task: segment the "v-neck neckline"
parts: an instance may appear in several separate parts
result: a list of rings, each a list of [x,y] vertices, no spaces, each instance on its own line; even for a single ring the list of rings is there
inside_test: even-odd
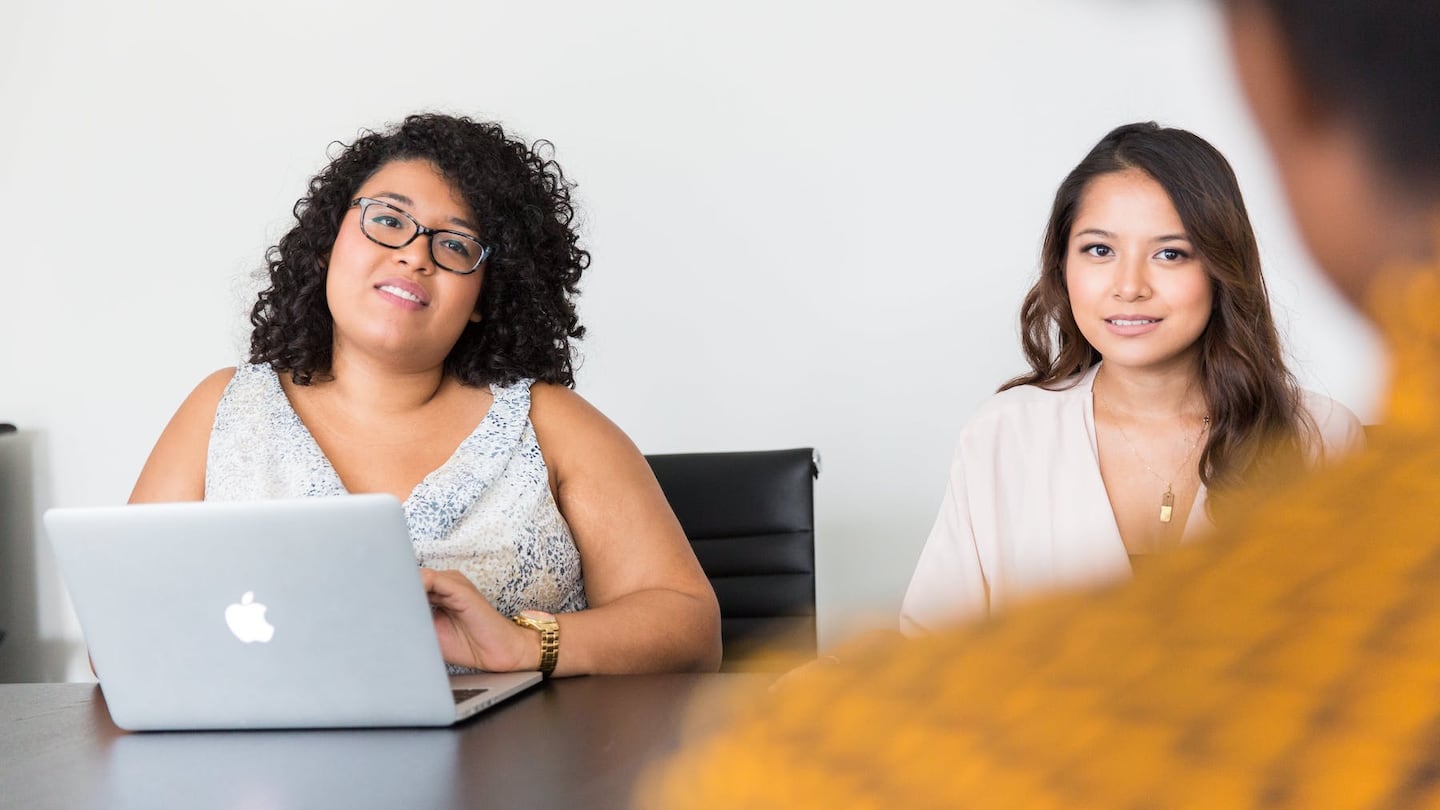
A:
[[[490,384],[489,389],[492,395],[492,401],[484,416],[472,431],[463,438],[441,464],[426,474],[412,489],[402,503],[407,515],[411,512],[413,504],[420,495],[433,488],[433,479],[440,477],[475,440],[501,419],[497,414],[508,388]],[[298,413],[284,388],[277,372],[272,377],[273,384],[283,411],[283,415],[297,426],[304,438],[304,451],[319,463],[314,467],[324,471],[335,491],[328,494],[345,495],[352,494],[339,475],[333,464]]]
[[[1110,519],[1115,549],[1130,563],[1129,551],[1125,544],[1100,466],[1098,442],[1098,425],[1094,407],[1094,382],[1103,361],[1091,367],[1073,390],[1082,393],[1082,411],[1086,432],[1093,458],[1095,479],[1099,486],[1099,494],[1104,498],[1104,507]],[[1196,516],[1203,513],[1208,494],[1205,484],[1200,482],[1177,545],[1184,546],[1200,533],[1202,517]]]

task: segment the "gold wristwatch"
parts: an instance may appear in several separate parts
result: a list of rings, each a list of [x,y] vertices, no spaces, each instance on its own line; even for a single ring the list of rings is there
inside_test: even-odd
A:
[[[557,665],[559,648],[559,626],[555,616],[546,612],[535,610],[526,610],[512,617],[513,621],[520,626],[535,630],[540,634],[541,654],[539,669],[543,676],[550,677]]]

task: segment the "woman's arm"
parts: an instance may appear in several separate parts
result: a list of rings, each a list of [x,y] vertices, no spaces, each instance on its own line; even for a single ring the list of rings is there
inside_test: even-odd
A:
[[[952,462],[950,476],[938,515],[918,560],[902,604],[899,629],[907,636],[920,636],[970,617],[986,615],[990,610],[989,590],[980,562],[970,510],[970,495],[966,474],[966,436],[962,435]]]
[[[617,427],[572,391],[558,386],[537,384],[532,389],[531,417],[559,508],[572,532],[580,557],[589,609],[559,616],[559,654],[554,675],[605,674],[677,671],[714,671],[721,658],[718,605],[713,591],[642,454]],[[538,669],[541,658],[540,634],[500,615],[459,571],[420,570],[430,602],[436,608],[435,629],[447,662],[494,671]]]
[[[556,674],[715,670],[721,658],[719,610],[715,595],[644,457],[622,431],[574,392],[557,385],[537,384],[532,388],[531,418],[553,482],[559,508],[570,527],[580,554],[589,610],[559,616],[561,644]]]
[[[162,433],[142,470],[129,499],[130,503],[196,501],[204,500],[206,461],[210,433],[221,396],[235,372],[234,367],[214,372],[200,383],[181,405]]]

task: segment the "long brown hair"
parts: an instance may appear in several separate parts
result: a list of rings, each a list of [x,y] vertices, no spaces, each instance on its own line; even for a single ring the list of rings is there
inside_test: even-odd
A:
[[[1213,491],[1228,491],[1264,478],[1267,470],[1293,465],[1306,451],[1315,427],[1301,405],[1298,384],[1286,366],[1262,274],[1257,244],[1236,178],[1226,159],[1209,143],[1190,132],[1146,122],[1121,126],[1109,132],[1065,179],[1057,190],[1043,243],[1039,279],[1026,295],[1020,314],[1023,348],[1031,371],[1005,383],[1000,390],[1028,384],[1055,390],[1075,385],[1080,374],[1102,359],[1081,333],[1070,305],[1065,276],[1065,258],[1073,224],[1086,187],[1100,175],[1137,169],[1164,187],[1210,279],[1213,301],[1211,319],[1198,340],[1200,381],[1211,421],[1208,437],[1198,462],[1200,479]]]

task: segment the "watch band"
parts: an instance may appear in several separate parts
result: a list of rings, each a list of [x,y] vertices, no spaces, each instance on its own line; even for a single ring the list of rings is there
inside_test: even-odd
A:
[[[559,627],[558,622],[553,615],[540,611],[524,611],[512,617],[513,621],[520,626],[535,630],[540,634],[541,654],[539,669],[543,676],[550,677],[554,670],[558,661],[559,643]]]

